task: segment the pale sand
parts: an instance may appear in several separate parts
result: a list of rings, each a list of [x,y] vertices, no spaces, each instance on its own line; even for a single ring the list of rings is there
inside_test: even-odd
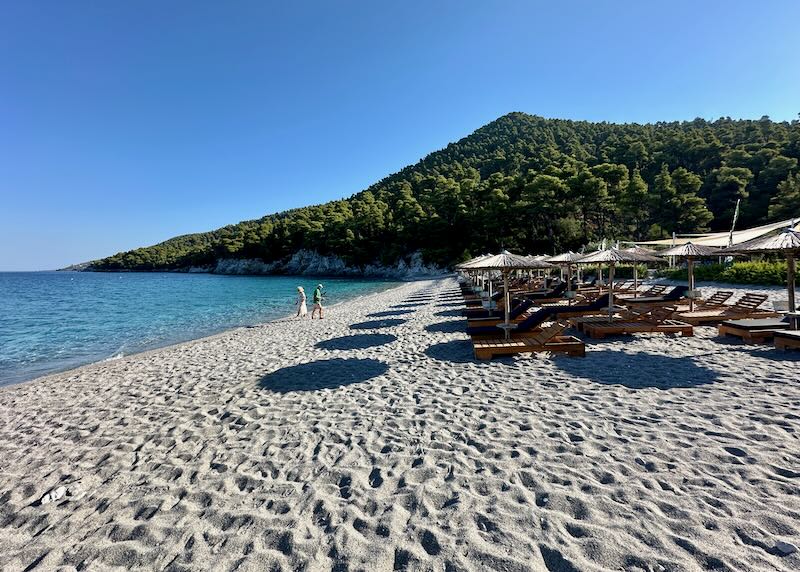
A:
[[[779,540],[800,546],[800,355],[715,339],[715,328],[698,328],[695,339],[645,335],[589,343],[586,359],[542,356],[475,362],[456,311],[453,279],[413,283],[331,308],[323,322],[284,320],[80,369],[0,390],[0,554],[2,569],[333,570],[799,570],[800,554],[780,557],[774,547]],[[79,483],[78,495],[40,506],[37,499],[56,486]],[[433,293],[433,300],[403,307],[418,292]],[[369,317],[369,313],[411,310],[399,316]]]

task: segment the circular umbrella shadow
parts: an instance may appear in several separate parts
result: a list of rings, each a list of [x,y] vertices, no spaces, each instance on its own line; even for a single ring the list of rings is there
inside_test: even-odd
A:
[[[414,313],[414,310],[410,309],[403,310],[391,310],[372,313],[367,315],[366,317],[375,318],[404,315]]]
[[[596,383],[607,385],[619,385],[633,389],[654,388],[666,390],[682,388],[690,388],[714,383],[718,378],[717,372],[702,366],[690,357],[677,357],[648,353],[629,353],[610,351],[591,353],[587,359],[575,359],[564,356],[554,356],[553,362],[563,371],[577,377],[581,377]]]
[[[473,363],[477,361],[474,357],[472,343],[468,340],[454,340],[452,341],[431,345],[425,350],[425,354],[430,357],[439,361],[444,361],[456,363]]]
[[[400,319],[384,319],[382,320],[375,320],[362,322],[350,325],[350,329],[361,330],[385,328],[401,325],[406,322],[406,320]]]
[[[388,344],[396,340],[396,336],[388,334],[356,334],[354,335],[344,336],[321,341],[315,344],[315,348],[329,350],[348,350],[365,349]]]
[[[264,376],[259,383],[262,388],[272,391],[282,393],[296,391],[312,391],[343,386],[367,381],[386,373],[389,368],[387,364],[373,359],[332,359],[318,361],[286,367]]]
[[[465,332],[466,325],[464,321],[459,321],[451,320],[449,321],[445,321],[429,324],[424,328],[427,332],[434,333],[450,333]]]

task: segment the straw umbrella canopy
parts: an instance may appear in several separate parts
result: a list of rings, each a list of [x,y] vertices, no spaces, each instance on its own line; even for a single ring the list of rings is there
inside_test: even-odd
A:
[[[477,279],[477,272],[472,267],[473,265],[478,263],[483,260],[493,255],[489,254],[483,254],[485,255],[480,255],[471,259],[456,265],[456,270],[469,273],[471,270],[476,274],[472,277],[473,285],[476,291],[479,287],[482,291],[483,287],[482,282],[480,287],[476,285]]]
[[[770,237],[754,239],[722,250],[719,254],[747,254],[770,253],[783,253],[787,260],[787,287],[789,310],[791,314],[797,310],[795,292],[796,260],[800,255],[800,232],[788,227],[779,234]]]
[[[577,261],[580,264],[597,264],[604,263],[609,266],[609,316],[613,311],[613,291],[614,269],[618,263],[642,262],[645,257],[614,248],[608,248],[610,249],[600,250],[585,256]]]
[[[486,270],[496,270],[501,272],[503,276],[505,304],[504,313],[504,323],[505,337],[508,338],[510,334],[510,298],[508,284],[508,276],[511,271],[520,270],[551,268],[553,266],[546,262],[533,260],[529,257],[513,254],[505,250],[499,254],[492,256],[472,265],[471,268],[476,268]]]
[[[720,253],[720,248],[696,244],[688,242],[684,244],[676,246],[660,252],[658,254],[665,257],[670,256],[685,258],[687,262],[688,283],[689,293],[689,308],[691,312],[694,308],[694,291],[695,287],[694,272],[694,260],[701,257],[718,256]]]
[[[572,265],[582,258],[584,257],[584,255],[570,251],[544,259],[549,263],[563,267],[566,267],[567,271],[568,291],[571,291],[572,287]]]
[[[631,253],[639,257],[641,262],[662,262],[662,260],[656,258],[656,251],[647,248],[636,246],[624,249],[625,252]],[[633,264],[634,284],[634,289],[633,294],[636,298],[638,290],[638,268],[637,264]]]

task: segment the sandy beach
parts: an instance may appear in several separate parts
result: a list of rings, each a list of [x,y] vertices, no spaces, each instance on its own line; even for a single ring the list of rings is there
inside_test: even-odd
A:
[[[798,570],[800,531],[800,354],[716,338],[716,328],[698,327],[693,338],[642,335],[587,342],[586,358],[538,355],[482,362],[473,360],[454,278],[409,283],[329,308],[324,321],[286,319],[83,368],[0,390],[0,570],[300,570],[550,571],[601,570],[652,571],[739,570]],[[43,505],[39,499],[61,487],[63,496]]]

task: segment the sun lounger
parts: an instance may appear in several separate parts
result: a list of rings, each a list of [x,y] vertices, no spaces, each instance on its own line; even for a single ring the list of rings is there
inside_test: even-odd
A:
[[[791,349],[800,349],[800,331],[796,330],[784,330],[775,332],[774,337],[775,348],[784,350]]]
[[[475,355],[476,359],[487,360],[496,356],[538,352],[566,353],[571,356],[585,356],[585,344],[580,340],[572,336],[561,336],[567,324],[563,322],[556,322],[538,331],[537,335],[527,338],[506,340],[499,337],[494,339],[473,341]]]
[[[655,306],[668,304],[671,305],[683,298],[689,288],[685,286],[677,286],[668,293],[660,296],[639,296],[635,298],[624,298],[623,302],[627,307],[646,308],[650,308]]]
[[[705,299],[698,299],[694,300],[694,305],[696,311],[713,309],[723,307],[733,295],[734,291],[717,291],[709,297]],[[689,304],[684,302],[679,304],[677,310],[679,312],[689,312]]]
[[[525,297],[532,300],[540,302],[546,299],[558,299],[562,298],[564,293],[567,289],[567,282],[562,282],[550,290],[545,292],[528,294]]]
[[[479,315],[467,314],[468,326],[476,326],[497,324],[504,321],[504,310],[492,310],[491,312],[487,311],[485,315]],[[533,302],[529,300],[518,300],[516,304],[512,304],[512,308],[509,313],[509,317],[512,321],[516,320],[522,316],[533,306]]]
[[[789,329],[790,325],[788,317],[781,318],[778,317],[774,318],[746,319],[724,321],[719,325],[718,332],[720,336],[727,336],[738,337],[747,343],[763,343],[773,338],[776,332]]]
[[[685,337],[693,336],[693,328],[691,324],[670,318],[675,308],[655,308],[645,313],[629,312],[624,312],[620,316],[583,322],[582,329],[591,337],[597,339],[603,338],[609,335],[623,335],[637,333],[649,333],[680,334]]]
[[[511,338],[518,338],[529,337],[538,333],[541,329],[541,325],[553,316],[552,311],[548,308],[540,308],[535,311],[528,314],[523,320],[516,322],[516,328],[509,333]],[[467,327],[466,333],[471,336],[473,340],[490,339],[496,338],[502,335],[501,330],[496,326],[504,322],[501,319],[494,323],[489,323],[471,327]]]
[[[754,294],[748,293],[732,304],[724,304],[715,308],[698,310],[691,312],[678,312],[673,317],[694,325],[711,325],[718,324],[726,320],[753,318],[769,318],[779,316],[777,312],[759,309],[768,299],[767,294]]]

